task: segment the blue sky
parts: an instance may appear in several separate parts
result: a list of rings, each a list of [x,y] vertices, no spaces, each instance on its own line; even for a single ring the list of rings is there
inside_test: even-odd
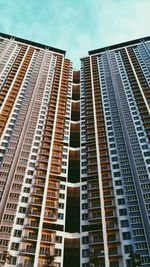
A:
[[[31,40],[39,42],[62,49],[67,50],[67,57],[74,61],[74,67],[79,67],[79,58],[87,55],[88,51],[105,46],[142,37],[149,35],[150,30],[150,0],[0,0],[0,32],[2,32],[14,35]]]

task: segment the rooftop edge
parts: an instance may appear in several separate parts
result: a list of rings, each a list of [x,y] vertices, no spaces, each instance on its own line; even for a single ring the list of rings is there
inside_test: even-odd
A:
[[[63,50],[46,45],[42,44],[41,44],[37,42],[32,41],[22,38],[7,34],[1,33],[0,31],[0,37],[6,38],[9,39],[13,38],[16,41],[30,45],[38,47],[43,49],[47,49],[51,51],[53,51],[57,53],[63,54],[65,57],[66,52],[67,51]]]
[[[144,41],[150,41],[150,36],[145,37],[141,38],[140,38],[125,42],[124,42],[117,44],[109,46],[108,46],[101,48],[96,49],[88,51],[88,54],[91,55],[97,54],[103,52],[105,52],[107,50],[111,50],[119,48],[126,46],[133,45],[131,44],[136,44],[137,42]]]

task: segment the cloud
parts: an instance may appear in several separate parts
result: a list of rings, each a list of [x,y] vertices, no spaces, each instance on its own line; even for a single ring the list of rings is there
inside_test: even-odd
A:
[[[97,26],[96,35],[99,36],[100,43],[103,43],[104,45],[108,45],[119,42],[125,41],[136,38],[146,36],[144,35],[149,35],[149,20],[150,0],[131,0],[133,1],[128,0],[124,1],[125,0],[105,0],[101,6],[98,0],[97,8],[100,12],[100,14],[97,10],[96,16],[96,22]],[[98,17],[102,17],[99,20]]]
[[[145,36],[149,34],[149,20],[150,0],[98,0],[93,2],[93,0],[84,0],[80,1],[70,0],[64,0],[58,1],[54,0],[48,1],[50,0],[29,0],[23,1],[17,0],[13,1],[7,0],[0,0],[0,31],[42,43],[52,46],[67,50],[67,56],[71,58],[75,63],[75,67],[79,65],[79,57],[86,56],[89,50]]]

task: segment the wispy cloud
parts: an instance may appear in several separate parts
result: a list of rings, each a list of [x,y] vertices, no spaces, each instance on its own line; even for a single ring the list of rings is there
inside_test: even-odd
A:
[[[149,20],[150,0],[98,0],[97,1],[89,0],[75,1],[77,0],[63,0],[59,1],[53,0],[29,0],[23,1],[17,0],[13,1],[7,0],[0,0],[0,31],[3,32],[29,39],[67,50],[67,56],[71,58],[75,63],[75,66],[79,66],[79,58],[83,56],[87,55],[88,50],[144,36],[149,35]]]

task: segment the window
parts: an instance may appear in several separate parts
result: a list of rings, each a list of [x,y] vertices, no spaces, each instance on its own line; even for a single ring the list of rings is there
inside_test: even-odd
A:
[[[4,246],[5,247],[9,246],[8,245],[8,240],[2,239],[0,239],[0,245]]]
[[[59,197],[60,199],[64,199],[65,197],[65,195],[61,193],[60,192]]]
[[[110,247],[109,250],[109,255],[117,255],[118,251],[117,252],[117,247]]]
[[[132,245],[125,245],[124,248],[124,252],[127,253],[131,253],[132,251]]]
[[[84,249],[83,251],[82,249],[82,257],[84,258],[89,256],[89,250],[88,249]]]
[[[56,243],[62,243],[62,236],[56,236]]]
[[[61,249],[55,249],[55,253],[57,256],[61,256]]]
[[[8,214],[4,214],[4,220],[13,221],[14,219],[14,215]]]
[[[88,220],[88,213],[84,213],[83,215],[82,213],[82,220]]]
[[[14,230],[14,235],[13,236],[17,237],[21,237],[21,235],[22,231],[20,230]]]
[[[1,226],[0,228],[0,232],[3,233],[11,233],[11,228],[6,226]]]
[[[127,214],[127,210],[125,209],[120,209],[119,212],[120,216],[128,215]]]
[[[30,192],[30,188],[26,187],[24,187],[23,192],[28,193]]]
[[[114,234],[110,234],[112,235],[108,235],[108,241],[116,241],[116,235]]]
[[[124,193],[123,189],[117,189],[116,192],[117,195],[122,195]]]
[[[121,198],[123,199],[118,199],[117,202],[118,200],[118,205],[124,205],[125,203],[125,199]]]
[[[84,236],[83,238],[82,236],[82,244],[88,244],[89,242],[89,237],[88,236]]]
[[[17,218],[17,222],[16,223],[20,225],[23,225],[24,223],[24,219],[22,218]]]
[[[58,213],[58,219],[63,219],[64,215],[63,213]]]
[[[87,194],[82,194],[82,199],[87,199]]]
[[[113,169],[119,169],[119,164],[115,164],[111,167],[113,167]]]
[[[82,205],[82,209],[87,209],[88,208],[88,204],[87,203],[83,203]]]
[[[122,228],[125,227],[129,227],[129,221],[127,220],[122,220],[121,222],[121,226]]]
[[[7,209],[11,209],[16,210],[17,206],[17,204],[9,203],[7,203]]]
[[[133,230],[133,235],[136,236],[144,236],[144,230],[142,229],[135,229],[137,230]]]
[[[119,262],[117,261],[113,261],[115,262],[110,262],[110,267],[119,267]]]
[[[131,233],[129,232],[124,232],[123,234],[122,232],[123,240],[130,240],[131,238]]]
[[[116,186],[118,186],[122,185],[122,181],[120,180],[116,180],[115,183]]]
[[[27,203],[28,201],[28,197],[24,197],[24,195],[21,200],[21,202]]]
[[[135,217],[131,218],[131,223],[141,223],[142,222],[141,217]]]
[[[146,242],[141,242],[143,241],[140,242],[135,244],[136,249],[146,249],[147,247],[147,246]]]
[[[61,190],[65,190],[65,185],[61,184],[60,183],[60,188]]]
[[[25,214],[27,209],[24,207],[20,207],[19,210],[19,212]]]
[[[86,185],[82,185],[82,190],[87,190],[87,185],[85,184]]]
[[[32,182],[32,179],[27,178],[25,182],[29,184],[33,183]]]
[[[119,172],[114,172],[114,177],[120,177],[121,175],[121,173]]]
[[[59,203],[58,206],[59,209],[64,209],[64,203]]]
[[[19,243],[15,243],[13,242],[11,246],[12,251],[13,250],[16,250],[16,252],[19,248]]]
[[[112,157],[112,162],[117,161],[118,161],[118,157]]]

